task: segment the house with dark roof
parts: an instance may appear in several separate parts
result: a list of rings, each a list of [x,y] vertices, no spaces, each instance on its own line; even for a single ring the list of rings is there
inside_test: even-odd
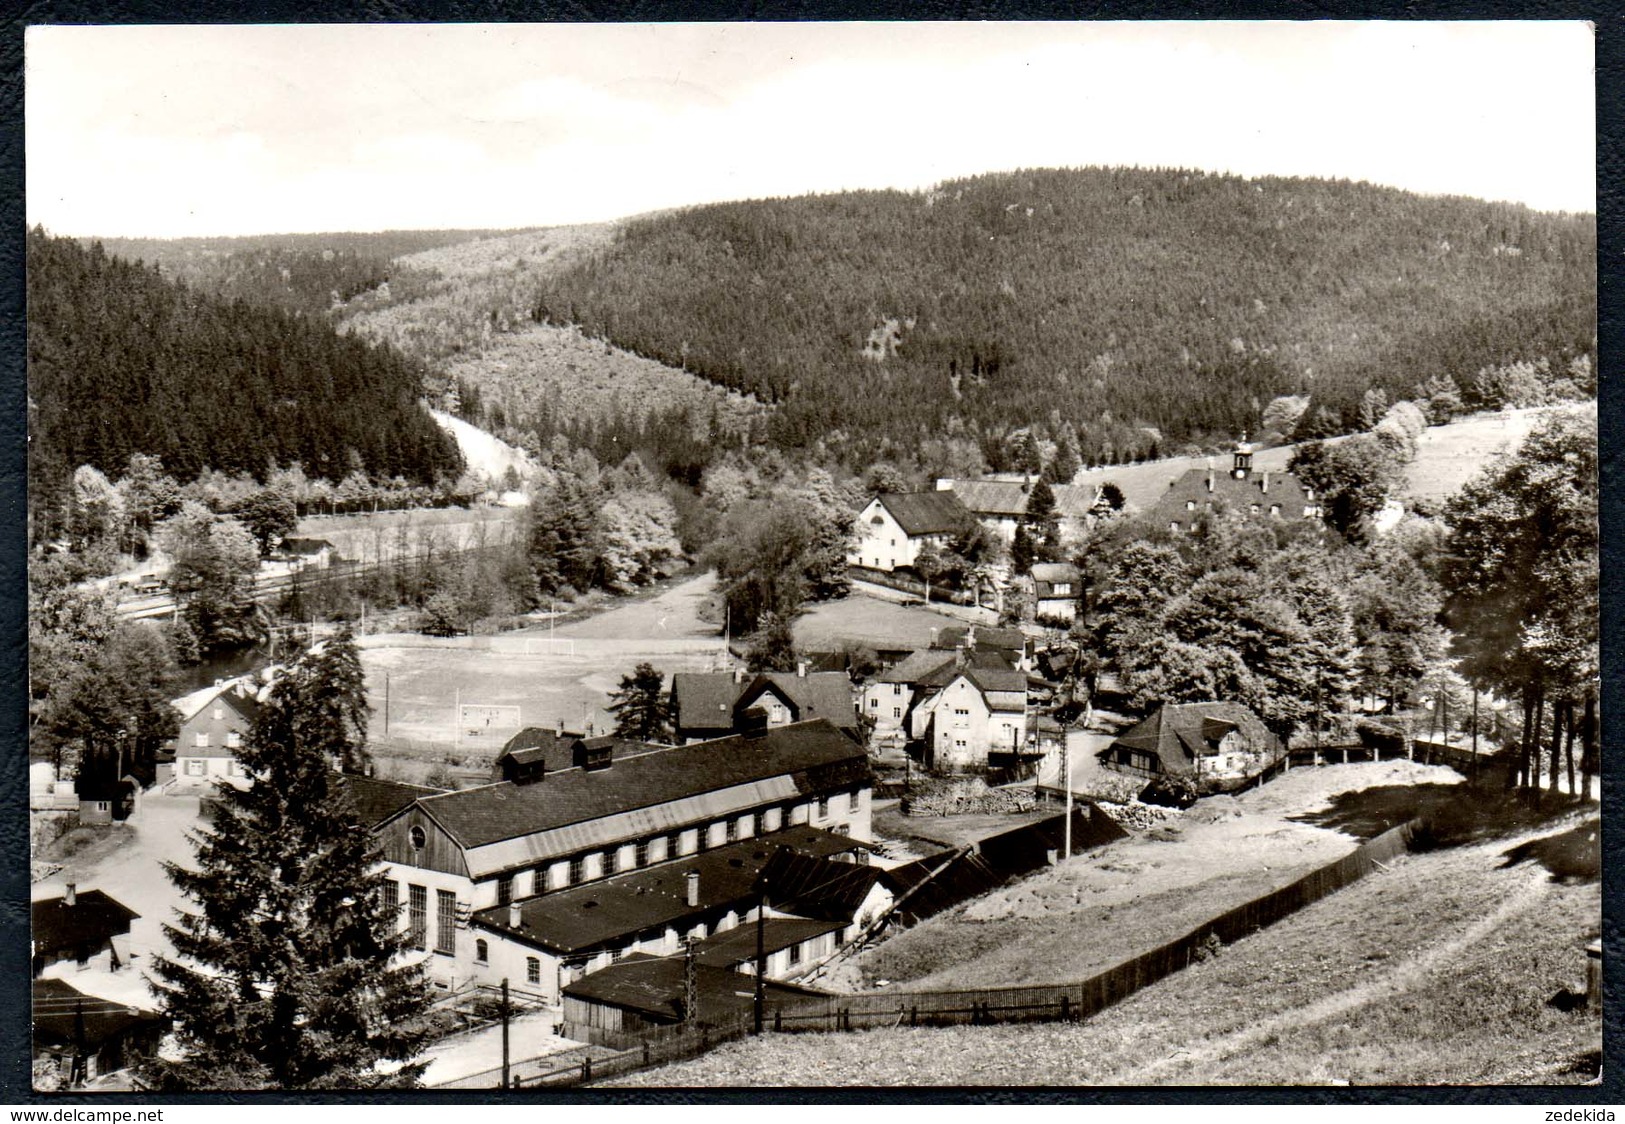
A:
[[[87,994],[60,979],[35,979],[31,990],[32,1054],[37,1074],[41,1065],[55,1073],[56,1090],[62,1090],[123,1070],[141,1059],[155,1055],[170,1021],[158,1012]]]
[[[164,748],[174,753],[174,786],[184,790],[202,790],[222,780],[239,787],[246,787],[252,781],[237,759],[237,751],[256,720],[259,710],[259,696],[264,685],[251,675],[218,682],[213,686],[176,699],[171,705],[180,712],[181,719],[177,737]]]
[[[678,862],[659,862],[593,882],[523,899],[473,913],[470,924],[476,975],[491,980],[523,978],[543,995],[636,952],[666,955],[678,951],[685,939],[703,940],[733,930],[756,915],[760,873],[775,854],[790,850],[822,862],[833,855],[850,861],[830,864],[860,870],[853,860],[868,858],[869,846],[850,837],[804,826],[796,826],[691,855]]]
[[[1312,489],[1292,472],[1253,471],[1252,464],[1254,449],[1244,436],[1233,452],[1230,472],[1218,472],[1211,464],[1206,468],[1191,468],[1171,483],[1146,516],[1157,526],[1165,526],[1175,533],[1190,533],[1203,520],[1223,511],[1250,519],[1297,521],[1320,518],[1323,510]]]
[[[1016,529],[1025,517],[1033,482],[1027,480],[967,479],[943,479],[936,480],[937,490],[952,492],[981,524],[1008,544],[1013,541]],[[1101,489],[1098,485],[1053,484],[1051,490],[1055,499],[1055,512],[1059,529],[1065,539],[1074,540],[1087,531],[1102,508]]]
[[[32,901],[31,909],[32,974],[37,977],[54,965],[66,963],[76,968],[84,968],[104,957],[109,970],[117,970],[130,964],[129,939],[132,921],[140,915],[99,889],[79,892],[75,884],[69,882],[62,896]]]
[[[1036,617],[1067,621],[1075,620],[1082,594],[1082,575],[1080,570],[1072,563],[1034,563],[1029,571],[1034,593],[1034,611]]]
[[[857,709],[851,679],[843,672],[809,672],[802,663],[795,672],[768,672],[751,675],[742,670],[710,673],[680,672],[673,675],[671,694],[673,719],[678,741],[685,743],[725,737],[745,729],[744,714],[753,708],[763,711],[769,728],[822,718],[855,739],[858,735]]]
[[[1009,665],[1024,670],[1031,669],[1033,642],[1020,629],[991,627],[974,625],[953,625],[942,628],[933,639],[931,647],[938,650],[962,650],[970,652],[996,652],[1004,657]]]
[[[910,735],[923,744],[926,767],[951,772],[1006,766],[1037,751],[1027,743],[1027,675],[1023,670],[957,667],[937,673],[940,689],[931,679],[925,684],[927,691],[910,712]]]
[[[951,491],[923,491],[906,493],[882,493],[871,499],[858,515],[855,524],[855,546],[847,555],[848,564],[890,572],[900,567],[911,567],[926,544],[945,549],[958,536],[975,526],[975,519]]]
[[[698,1011],[684,1011],[687,969],[683,956],[657,957],[637,953],[615,965],[569,984],[563,991],[564,1036],[597,1045],[624,1047],[637,1035],[691,1020],[700,1025],[714,1027],[752,1017],[755,999],[755,981],[728,968],[711,963],[694,964],[694,990]],[[764,1012],[770,1021],[773,1010],[790,1008],[827,992],[771,980],[764,982]]]
[[[1149,779],[1165,775],[1187,776],[1202,792],[1227,789],[1259,773],[1279,759],[1283,750],[1279,741],[1249,708],[1233,702],[1164,704],[1144,720],[1127,730],[1096,755],[1102,766],[1126,774]]]
[[[386,867],[387,886],[431,978],[450,988],[493,975],[496,950],[488,941],[486,962],[478,963],[470,917],[518,901],[549,916],[576,908],[558,895],[648,868],[673,868],[700,855],[745,840],[768,839],[793,828],[816,828],[852,850],[871,838],[871,774],[866,750],[824,718],[681,746],[657,746],[606,738],[599,754],[559,769],[544,768],[477,788],[420,796],[375,828]],[[556,1002],[559,977],[539,960],[533,973],[528,962],[514,981]],[[587,950],[555,942],[558,962]],[[634,926],[633,934],[665,925],[651,920]]]
[[[947,669],[957,666],[958,653],[941,650],[914,651],[891,667],[880,672],[862,689],[860,700],[861,712],[874,722],[873,738],[878,742],[894,741],[907,736],[908,716],[923,690]]]

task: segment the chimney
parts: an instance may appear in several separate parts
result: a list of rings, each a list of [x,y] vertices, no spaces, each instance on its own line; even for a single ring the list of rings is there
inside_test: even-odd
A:
[[[745,673],[744,667],[736,667],[733,672],[733,679],[736,685],[742,683]]]
[[[1214,476],[1212,468],[1210,466],[1207,471],[1206,482],[1206,487],[1208,492],[1213,492],[1214,488]]]
[[[1261,482],[1261,489],[1262,493],[1267,494],[1269,490],[1270,478],[1270,472],[1266,471],[1262,473]]]
[[[68,882],[65,888],[64,905],[73,907],[76,903],[76,884],[72,882]]]
[[[507,926],[511,929],[518,929],[522,927],[522,914],[520,905],[516,902],[510,902],[508,905],[507,918]]]
[[[697,908],[699,904],[699,882],[700,876],[698,870],[691,870],[686,873],[686,901],[689,908]]]
[[[556,737],[563,738],[565,731],[565,721],[561,716],[557,719],[556,728]]]
[[[976,627],[973,625],[968,628],[966,635],[965,644],[966,648],[973,649],[976,647]]]
[[[807,662],[803,660],[797,662],[797,669],[796,673],[798,678],[805,678],[807,670]]]

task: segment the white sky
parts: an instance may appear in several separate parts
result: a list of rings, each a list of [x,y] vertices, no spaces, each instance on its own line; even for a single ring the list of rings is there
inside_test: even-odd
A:
[[[29,27],[25,55],[27,218],[59,234],[166,236],[546,225],[603,220],[679,204],[870,187],[922,188],[947,177],[1022,167],[1132,165],[1354,178],[1418,191],[1517,201],[1545,210],[1595,210],[1593,34],[1586,23],[1372,23],[1091,23]]]

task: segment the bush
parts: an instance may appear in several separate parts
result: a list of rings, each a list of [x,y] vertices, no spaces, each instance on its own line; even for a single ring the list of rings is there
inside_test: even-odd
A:
[[[1196,802],[1198,795],[1195,785],[1189,778],[1180,775],[1166,774],[1153,779],[1140,793],[1138,799],[1143,803],[1183,809],[1189,808]]]

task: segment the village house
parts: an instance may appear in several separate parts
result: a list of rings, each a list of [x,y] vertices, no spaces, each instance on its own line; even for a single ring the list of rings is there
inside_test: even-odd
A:
[[[290,563],[300,569],[327,569],[335,562],[340,560],[335,546],[329,540],[317,538],[291,537],[282,539],[271,556],[274,559]]]
[[[1229,702],[1163,704],[1150,716],[1118,736],[1096,756],[1102,767],[1127,775],[1149,779],[1167,775],[1187,777],[1201,791],[1221,790],[1237,785],[1277,761],[1283,751],[1279,741],[1247,707]]]
[[[848,564],[888,572],[914,565],[922,549],[929,544],[941,549],[949,549],[956,538],[974,526],[974,519],[954,493],[942,490],[907,493],[883,493],[876,496],[862,509],[856,521],[856,546],[847,555]]]
[[[765,712],[769,728],[822,718],[855,739],[860,735],[852,682],[844,671],[810,672],[802,661],[795,672],[768,672],[752,675],[741,668],[730,672],[696,673],[677,672],[672,676],[671,697],[673,720],[678,743],[690,743],[724,737],[742,730],[745,712],[754,708]]]
[[[1148,513],[1153,525],[1168,527],[1173,533],[1188,533],[1198,525],[1199,520],[1220,510],[1252,519],[1293,520],[1318,519],[1323,512],[1311,489],[1291,472],[1253,472],[1252,463],[1254,449],[1244,438],[1236,445],[1229,474],[1219,473],[1212,467],[1191,469],[1169,484],[1169,489]]]
[[[40,1063],[53,1074],[58,1091],[110,1075],[156,1053],[170,1021],[159,1013],[83,993],[62,979],[34,979],[31,998],[32,1056],[36,1066],[36,1088],[49,1092],[39,1083]]]
[[[692,971],[697,1012],[684,1010],[688,968],[682,957],[656,957],[636,953],[620,963],[568,985],[563,992],[563,1035],[578,1041],[615,1047],[625,1046],[637,1036],[659,1028],[673,1027],[690,1019],[702,1025],[715,1026],[750,1017],[755,1003],[754,986],[729,968],[707,963],[696,963]],[[765,1011],[787,1008],[828,993],[768,979],[763,986]]]
[[[1028,672],[1033,668],[1033,642],[1020,629],[954,625],[942,628],[933,638],[931,648],[941,650],[962,650],[970,652],[994,652],[1003,657],[1009,666]]]
[[[967,668],[954,670],[944,686],[923,698],[910,713],[911,737],[924,745],[924,762],[929,769],[950,772],[1006,766],[1030,752],[1027,742],[1027,677],[1024,671]]]
[[[726,888],[746,871],[752,854],[788,831],[797,848],[857,854],[871,838],[871,776],[865,750],[824,718],[679,747],[657,746],[612,739],[583,739],[579,765],[573,746],[528,762],[507,754],[514,778],[460,791],[419,796],[376,827],[386,871],[386,888],[423,957],[428,976],[443,988],[508,978],[548,1002],[556,1002],[566,959],[577,972],[596,956],[605,964],[632,947],[667,941],[666,930],[696,910],[708,933],[737,912]],[[740,861],[703,879],[698,905],[664,913],[689,894],[679,875],[710,852],[758,839]],[[615,877],[648,870],[662,885],[622,890]],[[559,926],[598,924],[598,917],[614,922],[607,929],[561,936]],[[619,921],[621,898],[641,904]],[[520,906],[519,926],[506,924],[513,904]]]
[[[913,651],[876,675],[864,686],[860,694],[861,712],[873,723],[872,738],[877,744],[907,740],[910,713],[920,700],[947,685],[959,669],[967,667],[990,670],[1009,670],[1013,665],[1009,652],[996,649],[957,648]]]
[[[251,676],[224,681],[176,700],[172,704],[180,713],[181,722],[176,738],[165,747],[174,753],[174,781],[176,789],[195,790],[211,787],[215,781],[223,780],[238,787],[248,786],[250,778],[237,759],[237,752],[257,717],[261,685]]]
[[[1032,485],[1029,480],[965,479],[939,478],[936,482],[937,489],[957,496],[967,511],[1007,545],[1013,542],[1016,530],[1026,516]],[[1097,485],[1052,484],[1051,489],[1054,496],[1057,527],[1064,541],[1076,541],[1089,529],[1101,508],[1101,488]]]
[[[1030,573],[1034,589],[1034,616],[1040,620],[1049,619],[1070,622],[1076,618],[1082,594],[1082,574],[1074,564],[1062,563],[1033,563]]]
[[[129,942],[132,921],[139,915],[98,888],[80,893],[75,884],[69,883],[60,897],[39,900],[31,902],[32,974],[37,977],[60,964],[71,972],[98,966],[114,972],[128,965],[131,959]]]

